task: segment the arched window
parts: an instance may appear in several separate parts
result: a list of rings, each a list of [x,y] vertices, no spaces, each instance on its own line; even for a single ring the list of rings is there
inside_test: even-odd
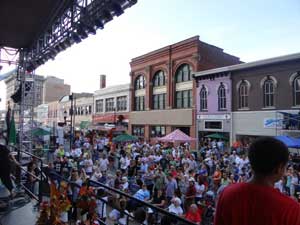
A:
[[[249,92],[248,94],[249,88],[249,87],[246,81],[244,80],[243,80],[240,85],[238,90],[239,98],[239,107],[240,109],[247,108],[248,108],[248,100]]]
[[[176,83],[184,82],[192,80],[191,79],[191,70],[189,65],[188,64],[184,64],[182,65],[177,69],[176,74]]]
[[[165,75],[163,71],[159,71],[155,73],[153,80],[153,85],[154,87],[163,86],[165,85]]]
[[[142,75],[140,75],[136,78],[135,83],[135,90],[144,89],[146,84],[145,79],[146,78]]]
[[[226,89],[223,83],[221,81],[221,83],[218,89],[218,109],[221,110],[226,110]]]
[[[200,91],[200,111],[206,111],[207,109],[207,95],[208,95],[206,87],[203,84],[202,87]]]
[[[274,87],[274,82],[271,78],[267,78],[264,82],[263,87],[264,99],[264,107],[274,107],[274,96],[275,92]]]
[[[300,104],[300,76],[298,76],[294,79],[293,84],[293,94],[294,102],[294,106],[299,106]]]

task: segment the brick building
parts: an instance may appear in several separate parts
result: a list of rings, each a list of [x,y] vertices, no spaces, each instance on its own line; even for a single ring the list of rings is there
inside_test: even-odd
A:
[[[192,71],[200,71],[240,63],[239,58],[223,52],[223,49],[217,47],[203,42],[199,40],[199,36],[196,36],[162,48],[135,58],[130,62],[131,70],[131,84],[130,88],[131,96],[131,106],[129,130],[132,134],[145,138],[147,140],[158,136],[162,136],[169,133],[175,129],[180,129],[190,136],[195,137],[195,103],[194,98],[196,90],[195,83],[192,78]]]
[[[243,140],[247,141],[260,136],[276,136],[281,135],[299,137],[300,131],[300,53],[272,58],[219,68],[196,73],[195,76],[199,83],[198,93],[199,97],[197,102],[199,111],[199,122],[203,124],[207,120],[215,122],[219,121],[223,124],[218,131],[231,133],[230,141]],[[227,106],[226,110],[222,109],[217,111],[219,118],[216,118],[214,111],[205,112],[201,111],[201,102],[200,93],[202,88],[201,83],[205,85],[209,77],[212,87],[208,89],[207,104],[209,104],[209,96],[216,92],[221,83],[220,78],[225,85],[225,82],[230,90],[226,96],[227,102]],[[222,121],[221,116],[229,113],[230,116],[226,118]],[[226,128],[228,122],[230,122],[230,129]],[[198,130],[201,131],[201,125]],[[202,118],[205,116],[209,118]]]

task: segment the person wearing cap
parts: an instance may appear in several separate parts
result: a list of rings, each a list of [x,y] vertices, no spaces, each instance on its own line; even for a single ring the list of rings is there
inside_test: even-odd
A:
[[[249,160],[252,168],[253,174],[250,180],[246,182],[227,186],[220,194],[218,198],[214,224],[217,225],[252,225],[256,224],[271,225],[300,225],[300,204],[289,197],[284,195],[274,188],[274,184],[283,177],[286,171],[289,155],[289,151],[285,144],[275,138],[265,137],[266,138],[261,138],[252,143],[249,149]]]

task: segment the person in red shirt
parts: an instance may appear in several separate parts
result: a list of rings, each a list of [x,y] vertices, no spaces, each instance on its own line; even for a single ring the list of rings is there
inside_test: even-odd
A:
[[[230,185],[224,189],[218,197],[214,225],[300,225],[300,204],[289,197],[284,195],[274,188],[274,183],[279,180],[285,173],[289,155],[288,149],[285,144],[271,137],[267,137],[265,138],[258,139],[249,147],[249,158],[253,173],[252,178],[247,182]]]
[[[187,212],[185,216],[186,219],[192,222],[200,225],[202,220],[202,209],[197,207],[197,205],[196,204],[192,204]]]

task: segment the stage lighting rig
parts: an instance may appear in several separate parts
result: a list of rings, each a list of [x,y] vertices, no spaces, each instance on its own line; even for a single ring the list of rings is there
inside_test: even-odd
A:
[[[91,34],[96,34],[96,29],[103,29],[105,24],[111,21],[116,16],[122,15],[126,9],[137,3],[137,0],[75,0],[70,2],[65,11],[53,18],[50,23],[46,26],[44,31],[42,32],[29,48],[23,50],[27,63],[26,69],[32,71],[38,66],[50,59],[54,59],[57,54],[75,43],[79,43],[84,39],[85,39]]]

